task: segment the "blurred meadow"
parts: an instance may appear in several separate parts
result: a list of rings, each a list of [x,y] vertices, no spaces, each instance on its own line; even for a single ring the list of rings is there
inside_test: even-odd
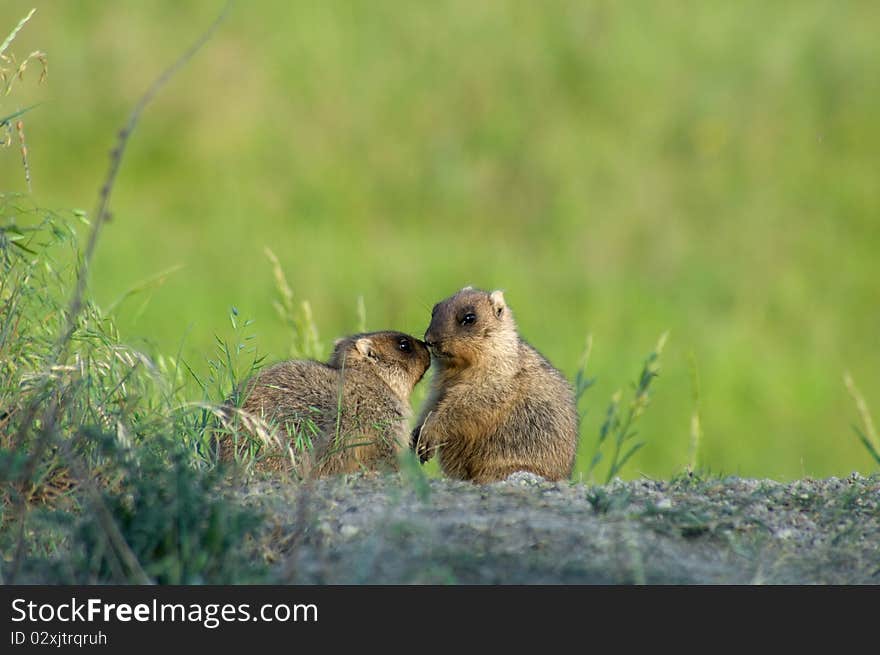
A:
[[[278,257],[297,301],[309,300],[323,343],[358,329],[361,296],[368,328],[425,332],[432,304],[465,285],[503,289],[524,336],[573,380],[589,333],[594,340],[587,373],[597,381],[585,394],[579,471],[588,466],[608,401],[619,388],[627,399],[645,357],[663,332],[670,331],[650,405],[637,426],[645,447],[623,468],[623,477],[674,475],[688,464],[692,415],[698,409],[703,432],[695,460],[700,470],[784,480],[872,471],[876,466],[851,429],[859,416],[842,380],[848,369],[875,413],[880,409],[880,43],[880,5],[874,2],[563,2],[283,2],[236,3],[218,33],[150,106],[132,138],[113,196],[113,220],[103,230],[90,280],[91,297],[116,316],[124,340],[155,354],[182,355],[195,370],[204,370],[218,335],[230,334],[229,308],[250,319],[257,349],[271,361],[289,356],[289,332],[272,307],[278,295],[267,245]],[[38,48],[48,54],[49,77],[42,85],[32,69],[16,87],[13,101],[0,97],[0,116],[39,102],[24,118],[33,204],[60,211],[93,209],[116,133],[142,91],[217,14],[221,1],[2,1],[0,31],[6,34],[33,6],[38,10],[14,42],[19,58]],[[0,153],[0,191],[28,192],[16,136]]]

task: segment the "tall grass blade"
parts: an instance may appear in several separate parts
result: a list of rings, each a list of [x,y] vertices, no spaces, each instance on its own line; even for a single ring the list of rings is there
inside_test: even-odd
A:
[[[0,45],[0,54],[2,56],[15,39],[18,33],[36,12],[36,8],[33,8],[23,19],[22,18],[12,31]]]

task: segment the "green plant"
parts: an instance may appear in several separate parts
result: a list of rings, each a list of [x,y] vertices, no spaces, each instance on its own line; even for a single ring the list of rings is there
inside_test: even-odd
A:
[[[256,581],[263,570],[248,563],[243,546],[243,536],[251,534],[260,525],[261,517],[250,508],[245,508],[223,485],[224,469],[216,468],[194,472],[190,454],[177,439],[167,439],[159,454],[152,450],[133,452],[130,461],[136,461],[118,485],[101,490],[103,501],[118,526],[121,537],[149,579],[161,584],[193,584]],[[72,552],[79,555],[75,569],[82,582],[116,581],[123,582],[131,578],[116,544],[107,538],[104,527],[95,514],[86,513],[78,523],[72,542]],[[106,439],[107,452],[125,460],[125,453],[113,439]]]
[[[0,45],[0,97],[5,97],[10,95],[16,81],[22,80],[30,62],[37,61],[41,66],[41,72],[37,83],[42,83],[46,78],[48,71],[48,65],[47,58],[44,52],[38,50],[32,52],[19,62],[15,56],[9,49],[19,32],[35,13],[37,9],[32,9],[16,26]],[[8,115],[0,117],[0,127],[5,133],[0,139],[0,146],[5,147],[11,146],[13,142],[13,133],[17,131],[22,157],[22,164],[27,184],[30,190],[30,170],[24,132],[24,122],[21,117],[36,105],[32,105],[23,109],[19,109]]]
[[[605,482],[610,482],[635,453],[642,448],[644,442],[631,442],[638,434],[633,428],[650,403],[650,388],[653,381],[659,374],[660,368],[659,359],[669,333],[664,333],[659,339],[654,349],[646,358],[638,380],[634,385],[634,394],[623,415],[621,411],[621,390],[614,393],[606,411],[605,418],[600,429],[598,441],[587,472],[591,478],[596,467],[604,457],[603,448],[609,440],[612,445],[612,451]]]
[[[254,323],[251,319],[240,321],[238,309],[232,306],[229,317],[234,333],[231,341],[215,334],[215,345],[218,355],[215,359],[208,358],[208,373],[200,377],[188,363],[183,363],[204,394],[202,402],[188,405],[200,409],[198,428],[203,436],[201,451],[209,459],[215,455],[214,440],[226,437],[231,440],[235,461],[248,467],[263,458],[287,457],[295,466],[298,459],[313,449],[314,440],[320,434],[315,421],[311,416],[298,416],[283,425],[274,424],[240,409],[246,399],[247,381],[255,375],[264,364],[266,356],[257,354],[256,335],[247,331]],[[322,359],[325,349],[318,336],[318,329],[313,317],[310,303],[305,299],[297,306],[291,289],[277,256],[267,247],[264,252],[271,263],[277,299],[272,302],[279,318],[290,331],[289,357],[294,358]],[[341,415],[341,408],[337,406],[337,423]]]
[[[319,338],[317,326],[314,321],[311,306],[308,300],[301,301],[297,307],[294,301],[294,296],[277,256],[267,247],[263,250],[271,263],[276,287],[279,297],[273,304],[279,317],[288,330],[290,335],[289,355],[293,358],[302,358],[321,359],[325,353],[325,349]],[[365,310],[362,319],[365,323]]]
[[[235,566],[246,539],[260,519],[223,490],[222,471],[193,456],[204,433],[178,405],[184,389],[177,358],[158,360],[123,343],[114,322],[86,294],[88,273],[127,140],[144,108],[169,77],[194,54],[211,33],[213,26],[185,55],[163,73],[140,100],[120,134],[92,220],[78,211],[67,217],[35,208],[24,196],[0,193],[0,263],[3,275],[0,279],[0,542],[6,555],[0,563],[0,579],[4,582],[229,582],[258,573]],[[90,227],[86,246],[80,251],[74,227],[78,220]],[[0,49],[6,50],[24,20]]]
[[[691,472],[695,471],[697,466],[697,458],[700,444],[702,440],[702,426],[700,402],[701,397],[700,384],[700,380],[697,365],[696,356],[692,353],[688,357],[689,371],[692,383],[694,408],[691,415],[688,455],[688,463],[687,470]]]
[[[42,51],[34,51],[19,62],[9,48],[25,24],[29,21],[36,11],[35,7],[23,18],[18,23],[0,45],[0,81],[3,85],[1,94],[6,97],[10,94],[15,82],[22,79],[29,63],[34,60],[38,61],[41,65],[40,82],[44,80],[47,74],[47,57]]]
[[[418,499],[423,502],[427,502],[430,498],[431,489],[427,476],[415,452],[410,449],[406,449],[398,455],[398,460],[402,478],[414,491]]]
[[[586,498],[594,511],[598,514],[605,514],[625,508],[630,502],[632,495],[631,491],[626,488],[618,490],[613,490],[606,486],[589,486],[586,491]]]
[[[593,342],[592,335],[588,335],[575,378],[575,404],[579,407],[586,391],[595,384],[596,379],[587,376],[586,372],[592,350]],[[580,412],[581,420],[586,415],[585,409]]]
[[[255,347],[247,345],[255,335],[244,335],[239,328],[237,309],[233,308],[230,318],[236,334],[233,345],[215,335],[220,358],[209,361],[209,374],[202,379],[187,365],[188,369],[205,394],[202,429],[208,428],[210,414],[215,415],[216,436],[227,435],[232,439],[236,460],[248,467],[262,457],[288,457],[295,466],[298,459],[313,450],[314,441],[321,434],[312,416],[297,416],[282,426],[264,422],[258,417],[238,411],[245,399],[245,381],[256,373],[262,365],[265,356],[257,356]],[[271,264],[277,298],[272,302],[278,317],[289,333],[289,358],[323,360],[327,351],[319,336],[319,332],[308,300],[295,303],[293,292],[278,258],[267,246],[264,251]],[[340,385],[336,399],[335,428],[331,447],[327,449],[324,456],[328,457],[345,449],[365,445],[369,442],[346,442],[340,432],[342,413],[342,389]],[[366,309],[363,296],[357,298],[357,331],[366,332]],[[247,358],[245,369],[240,373],[241,354],[254,355]],[[227,406],[220,408],[211,401],[216,398],[224,398]],[[343,357],[341,376],[345,377],[345,362]],[[246,329],[252,323],[246,320],[241,326]],[[271,441],[273,448],[266,449],[265,445]]]
[[[221,470],[199,465],[192,448],[201,435],[189,414],[176,410],[176,379],[159,368],[150,357],[123,344],[113,322],[92,303],[84,302],[66,359],[56,364],[56,335],[67,326],[64,299],[76,276],[72,266],[59,263],[76,244],[71,219],[47,212],[36,212],[42,221],[32,227],[21,227],[15,219],[0,227],[0,363],[0,494],[2,498],[0,542],[10,558],[0,564],[0,577],[8,582],[18,579],[61,582],[232,581],[247,573],[237,563],[244,537],[256,526],[259,518],[226,497],[221,488]],[[0,195],[0,210],[8,217],[30,217],[34,212],[22,197]],[[49,403],[52,411],[44,413],[30,409]],[[77,559],[89,552],[89,561]]]
[[[261,420],[240,410],[245,398],[245,382],[261,368],[265,356],[258,353],[256,334],[250,331],[254,321],[247,319],[240,321],[238,309],[232,306],[228,316],[232,329],[231,339],[215,333],[215,357],[207,357],[207,370],[202,376],[185,360],[180,361],[202,392],[202,400],[193,402],[184,400],[180,404],[179,411],[182,418],[190,421],[192,430],[199,436],[194,445],[194,450],[206,463],[216,464],[216,445],[215,440],[227,435],[233,440],[237,460],[243,455],[248,462],[256,457],[262,442],[274,441],[276,437],[272,428]]]
[[[880,439],[875,428],[871,414],[866,401],[856,385],[851,375],[847,372],[844,376],[844,383],[855,403],[862,422],[862,427],[852,426],[858,437],[878,466],[880,466]]]

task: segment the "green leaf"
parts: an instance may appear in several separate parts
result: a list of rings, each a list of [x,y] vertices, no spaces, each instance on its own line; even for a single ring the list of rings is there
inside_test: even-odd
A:
[[[41,103],[38,103],[17,111],[0,119],[0,127],[7,125],[11,121],[38,106]]]
[[[4,53],[14,40],[18,33],[34,14],[37,8],[34,8],[21,20],[3,42],[0,46],[0,56]]]
[[[880,454],[871,442],[863,432],[859,428],[854,426],[853,430],[854,429],[857,435],[864,445],[874,460],[880,465]]]

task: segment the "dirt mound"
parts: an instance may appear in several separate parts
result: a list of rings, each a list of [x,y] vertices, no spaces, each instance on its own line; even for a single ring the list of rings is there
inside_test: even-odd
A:
[[[530,474],[515,474],[504,482],[483,486],[445,480],[411,482],[398,475],[358,475],[325,479],[306,485],[269,481],[252,482],[243,492],[247,502],[266,514],[266,527],[254,546],[254,555],[271,563],[275,583],[355,584],[359,583],[544,584],[600,583],[723,584],[731,583],[846,584],[880,584],[880,476],[803,480],[786,484],[765,480],[732,478],[701,480],[685,476],[672,482],[644,480],[600,486],[547,482]]]

